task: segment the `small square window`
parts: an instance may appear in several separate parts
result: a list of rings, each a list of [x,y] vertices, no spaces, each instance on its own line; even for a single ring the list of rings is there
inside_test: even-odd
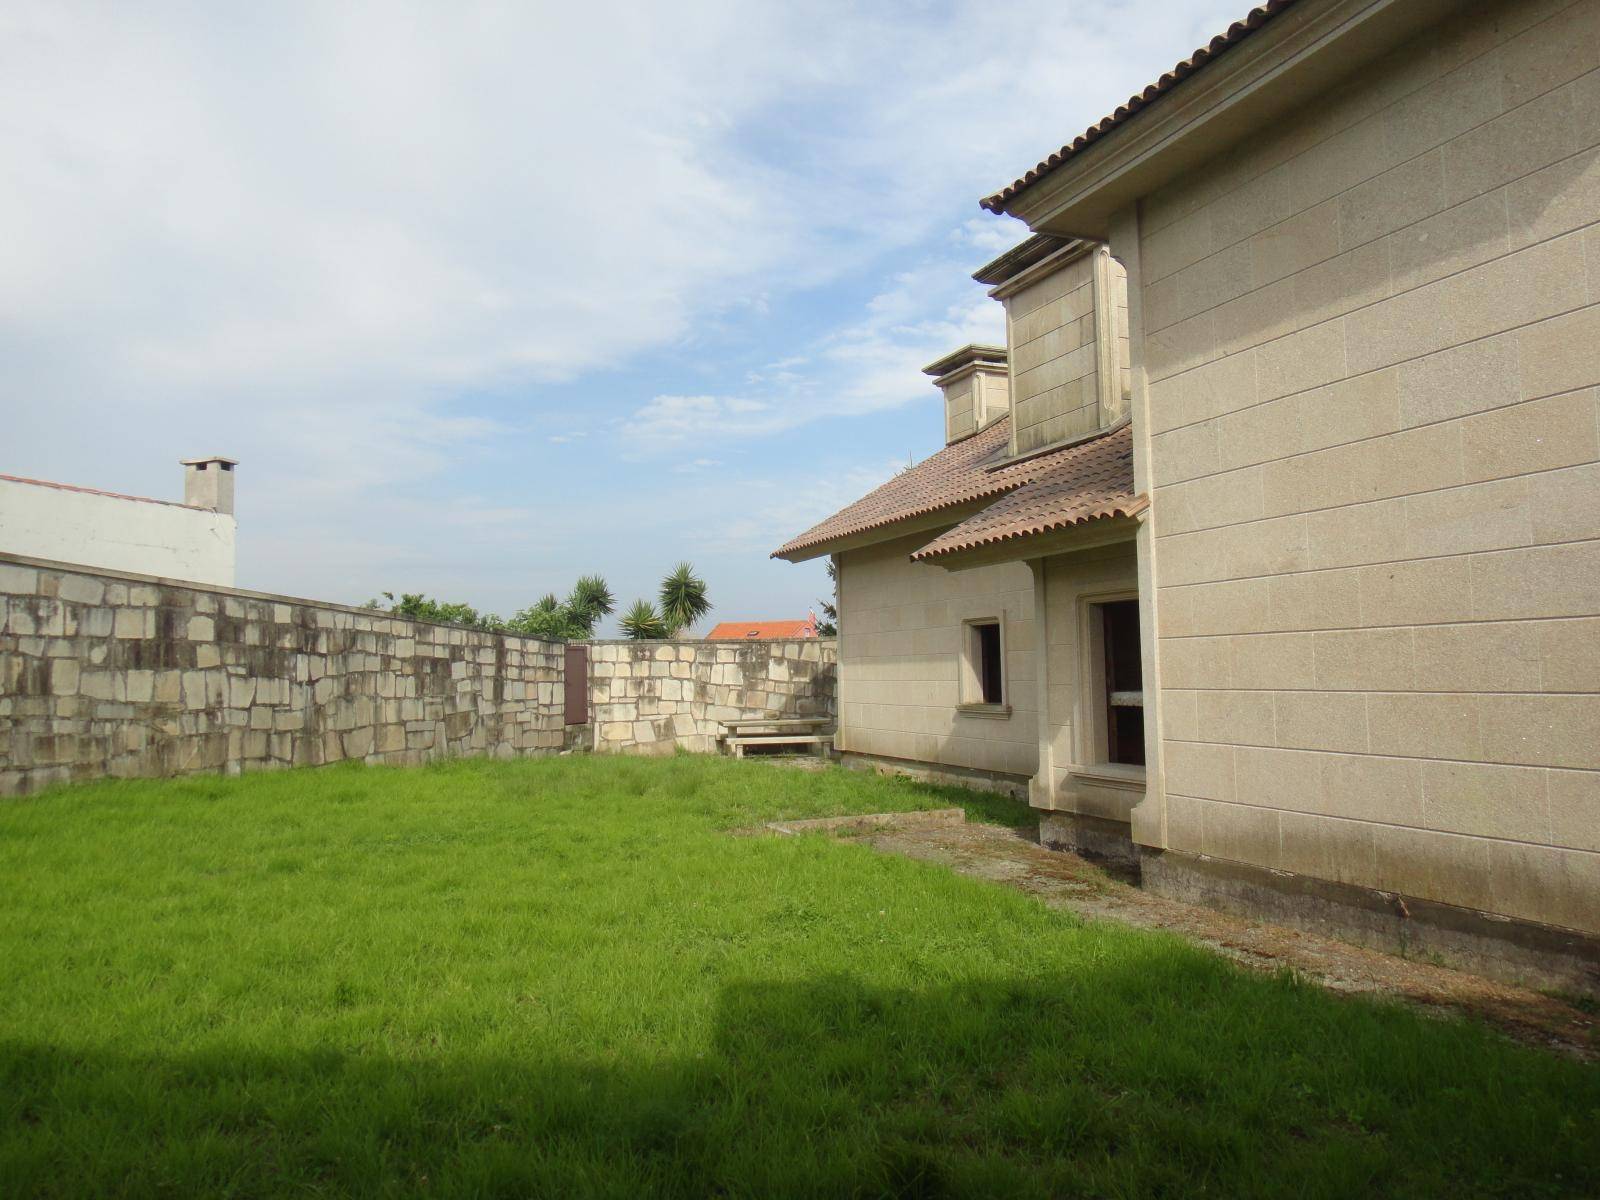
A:
[[[1145,765],[1141,643],[1137,600],[1124,600],[1099,605],[1104,658],[1104,693],[1102,700],[1106,717],[1106,761],[1119,764]]]
[[[973,690],[968,702],[992,705],[1004,704],[1003,662],[1001,633],[999,621],[976,621],[968,624],[970,675]]]

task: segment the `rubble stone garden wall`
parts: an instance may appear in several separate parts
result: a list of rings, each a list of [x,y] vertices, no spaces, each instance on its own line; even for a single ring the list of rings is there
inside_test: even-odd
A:
[[[836,639],[811,638],[774,641],[633,642],[608,640],[590,645],[590,692],[597,752],[663,754],[679,749],[715,753],[721,722],[745,718],[836,717]]]
[[[563,745],[562,645],[415,621],[339,605],[113,573],[0,555],[0,795],[26,794],[52,783],[106,776],[159,776],[320,764],[353,758],[371,763],[415,763],[452,755],[516,756],[559,751]]]

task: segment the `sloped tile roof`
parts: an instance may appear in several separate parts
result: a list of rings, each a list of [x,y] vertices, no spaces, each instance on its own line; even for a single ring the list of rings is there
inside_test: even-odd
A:
[[[817,637],[817,631],[814,616],[805,619],[766,621],[732,621],[719,623],[705,635],[705,640],[773,640]]]
[[[947,554],[1055,530],[1101,518],[1135,516],[1147,506],[1147,498],[1134,492],[1131,427],[1125,424],[1088,441],[1058,450],[1035,460],[1041,467],[1035,477],[914,552],[911,559],[923,562]]]
[[[1179,83],[1245,40],[1277,16],[1294,5],[1298,0],[1268,0],[1192,54],[1071,142],[1063,146],[1012,183],[980,201],[982,208],[1001,214],[1019,194],[1170,91]]]
[[[1009,415],[974,435],[943,449],[773,552],[773,557],[784,558],[816,547],[977,500],[994,497],[994,502],[912,554],[916,560],[1107,516],[1138,514],[1147,502],[1134,494],[1130,427],[1124,425],[1074,445],[1008,463]]]
[[[992,471],[988,469],[1005,457],[1009,443],[1009,415],[974,434],[952,444],[896,476],[872,492],[780,547],[771,557],[783,558],[828,543],[985,497],[998,495],[1027,481],[1037,470],[1033,462],[1018,463]]]

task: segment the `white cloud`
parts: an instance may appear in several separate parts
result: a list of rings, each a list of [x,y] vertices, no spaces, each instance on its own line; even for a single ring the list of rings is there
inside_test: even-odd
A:
[[[772,412],[766,403],[736,397],[661,395],[634,412],[623,428],[623,435],[630,444],[654,451],[661,451],[707,440],[751,436],[776,432],[784,427],[785,416]]]
[[[701,457],[678,463],[671,468],[675,474],[696,474],[713,469],[722,465],[721,460]]]
[[[629,451],[636,455],[670,453],[687,444],[713,444],[771,436],[810,423],[893,408],[931,398],[930,381],[920,371],[924,365],[962,344],[1004,342],[1003,312],[969,276],[959,260],[940,256],[894,277],[887,288],[870,297],[855,320],[843,323],[784,363],[797,369],[751,373],[743,395],[656,396],[619,426]]]
[[[999,220],[989,216],[972,218],[951,233],[951,241],[956,244],[994,255],[998,255],[1009,249],[1021,240],[1019,228],[1013,221]]]
[[[999,314],[966,273],[1023,234],[1016,222],[972,215],[977,195],[1012,178],[1237,15],[1238,0],[1127,0],[1062,8],[1055,0],[792,4],[694,0],[674,4],[420,3],[129,5],[13,0],[0,11],[0,397],[8,453],[0,469],[159,495],[172,494],[180,453],[220,451],[241,457],[242,579],[255,585],[337,594],[387,583],[404,567],[456,597],[534,583],[533,554],[554,552],[573,503],[529,453],[599,456],[615,427],[640,457],[702,438],[753,444],[803,423],[932,398],[919,366],[963,341],[995,339]],[[760,344],[744,387],[674,383],[640,409],[633,393],[547,401],[539,389],[594,379],[652,353],[692,353],[726,332]],[[768,327],[796,293],[887,270],[888,262],[918,264],[781,347]],[[750,477],[704,468],[697,501],[729,509]],[[497,554],[514,530],[518,556]]]
[[[802,474],[791,470],[762,477],[740,477],[736,482],[741,504],[731,511],[717,509],[717,496],[709,491],[683,496],[683,500],[703,506],[701,511],[720,511],[720,519],[701,523],[686,533],[686,542],[694,553],[729,558],[766,558],[778,546],[884,483],[906,464],[886,459],[866,464],[838,460],[817,464],[820,469]]]
[[[1083,5],[1068,18],[1055,3],[963,4],[939,15],[917,6],[759,5],[713,0],[674,5],[222,5],[164,12],[143,6],[77,7],[53,2],[8,4],[0,21],[0,156],[14,185],[1,191],[0,320],[16,331],[59,332],[65,322],[136,383],[217,388],[276,379],[457,386],[513,377],[565,377],[684,334],[706,308],[766,309],[768,292],[836,274],[854,250],[917,240],[949,202],[1005,179],[1121,97],[1148,23]],[[973,246],[1000,247],[1006,223],[975,217],[966,227]],[[1147,0],[1139,9],[1205,29],[1179,0]]]

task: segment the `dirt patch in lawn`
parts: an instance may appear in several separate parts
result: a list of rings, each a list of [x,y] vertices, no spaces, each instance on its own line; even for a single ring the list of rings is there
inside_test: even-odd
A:
[[[1255,970],[1291,969],[1336,991],[1388,995],[1431,1010],[1461,1013],[1487,1021],[1518,1039],[1591,1060],[1600,1059],[1600,1018],[1552,996],[1452,969],[1407,959],[1280,926],[1256,922],[1159,897],[1074,854],[1044,849],[1026,833],[986,823],[945,823],[920,826],[843,826],[836,834],[883,851],[947,865],[958,872],[1011,887],[1039,898],[1046,905],[1096,919],[1106,919],[1181,934]]]

